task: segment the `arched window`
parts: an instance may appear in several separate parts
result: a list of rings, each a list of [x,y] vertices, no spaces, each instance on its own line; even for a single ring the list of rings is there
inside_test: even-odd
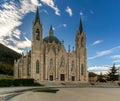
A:
[[[81,75],[85,74],[84,73],[84,65],[82,63],[81,68]]]
[[[71,66],[71,71],[75,68],[75,64],[73,60]]]
[[[53,59],[51,57],[50,62],[50,68],[54,67],[53,66]]]
[[[40,69],[39,71],[39,61],[37,59],[36,64],[36,73],[39,73]]]
[[[40,38],[39,30],[37,28],[36,33],[36,40],[39,40]]]
[[[84,38],[82,38],[81,41],[81,47],[84,47]]]
[[[61,58],[60,67],[64,67],[65,63],[64,57],[62,56]]]

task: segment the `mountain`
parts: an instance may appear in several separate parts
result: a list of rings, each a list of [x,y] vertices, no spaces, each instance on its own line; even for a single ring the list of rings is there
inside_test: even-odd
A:
[[[20,58],[21,56],[21,54],[20,54],[15,51],[0,43],[0,74],[13,75],[13,72],[14,60]]]

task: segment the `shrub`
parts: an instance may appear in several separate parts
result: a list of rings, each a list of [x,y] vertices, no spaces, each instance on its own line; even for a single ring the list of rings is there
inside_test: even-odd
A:
[[[120,82],[118,82],[119,87],[120,86]]]
[[[13,85],[13,79],[0,79],[0,87],[9,87]]]
[[[36,82],[33,82],[35,83],[31,86],[44,86]]]
[[[34,79],[0,79],[0,87],[4,87],[17,86],[42,86],[38,83],[34,83]]]
[[[90,83],[91,85],[95,85],[95,83]]]

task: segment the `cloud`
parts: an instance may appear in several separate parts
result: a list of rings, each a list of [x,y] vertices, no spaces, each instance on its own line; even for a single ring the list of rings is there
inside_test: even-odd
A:
[[[94,67],[89,67],[88,70],[91,71],[104,71],[108,70],[109,66],[92,66]]]
[[[120,55],[114,55],[110,57],[115,60],[112,61],[114,62],[112,63],[120,63]]]
[[[55,27],[53,27],[53,30],[55,30]]]
[[[57,28],[62,28],[65,27],[63,28],[67,27],[67,24],[65,23],[58,25]]]
[[[42,6],[42,4],[37,1],[39,0],[31,0],[32,4],[38,6]]]
[[[65,11],[70,15],[68,16],[72,16],[73,15],[72,10],[68,5]]]
[[[116,46],[118,47],[115,47],[111,49],[98,52],[97,52],[95,56],[89,57],[87,58],[89,59],[93,59],[103,56],[108,55],[118,50],[119,48],[120,50],[120,46]]]
[[[106,65],[108,66],[104,65],[102,66],[94,66],[88,67],[88,71],[91,72],[93,72],[97,74],[103,73],[101,74],[107,74],[109,70],[113,65]],[[117,68],[120,68],[120,64],[114,66]]]
[[[55,4],[53,0],[41,0],[42,3],[47,5],[52,8],[55,12],[56,15],[60,16],[60,11],[56,5]]]
[[[63,27],[67,27],[67,24],[63,24]]]
[[[10,41],[13,42],[13,45],[8,44],[7,46],[12,49],[20,53],[24,51],[25,48],[30,48],[31,46],[31,40],[29,40],[25,35],[24,39],[25,37],[25,40],[21,41],[22,42],[12,39],[13,38],[9,39],[9,43]],[[4,42],[5,42],[5,41],[4,40]],[[21,50],[20,51],[20,49],[21,49]]]
[[[30,12],[35,12],[36,10],[36,6],[39,6],[40,5],[38,1],[39,0],[20,0],[18,4],[18,2],[11,1],[5,2],[2,4],[0,4],[0,5],[2,9],[0,11],[0,43],[1,43],[19,52],[23,51],[23,49],[22,48],[27,47],[29,46],[30,48],[30,43],[26,37],[25,38],[25,35],[23,39],[21,39],[23,31],[22,33],[18,28],[22,23],[21,21],[24,17],[24,16]],[[24,43],[24,47],[21,44],[23,43]],[[20,46],[19,43],[21,43]]]
[[[48,14],[48,11],[44,9],[43,9],[39,12],[43,12],[47,14]]]
[[[113,55],[115,56],[111,56],[111,58],[116,59],[120,59],[120,55]]]
[[[92,43],[92,46],[99,44],[103,42],[103,40],[96,40],[96,41]]]
[[[113,63],[120,63],[120,60],[114,60]]]
[[[80,15],[82,18],[83,14],[83,11],[80,11]]]
[[[100,73],[104,74],[108,73],[110,66],[91,66],[93,67],[90,67],[89,66],[88,71],[96,73],[96,74],[100,74]]]

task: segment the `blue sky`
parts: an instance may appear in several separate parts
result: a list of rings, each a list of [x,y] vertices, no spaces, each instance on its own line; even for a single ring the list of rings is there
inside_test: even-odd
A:
[[[75,39],[76,33],[78,30],[80,18],[81,16],[83,23],[83,27],[87,37],[87,49],[88,69],[89,71],[93,71],[97,73],[101,72],[102,71],[103,73],[107,71],[110,66],[114,63],[118,66],[120,66],[120,0],[0,0],[0,43],[2,43],[7,46],[19,52],[26,51],[30,49],[32,37],[32,24],[34,20],[35,16],[36,7],[39,6],[40,19],[43,26],[43,37],[47,36],[48,34],[49,28],[51,24],[54,28],[55,36],[57,36],[60,40],[64,40],[64,44],[66,49],[67,50],[69,43],[71,46],[71,51],[73,46],[75,46]]]

